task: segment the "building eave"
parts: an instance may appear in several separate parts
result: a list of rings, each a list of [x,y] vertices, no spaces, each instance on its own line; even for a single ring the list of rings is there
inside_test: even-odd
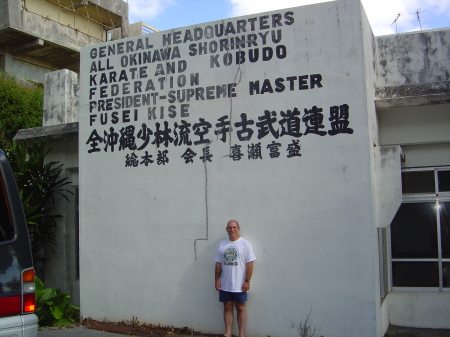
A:
[[[441,104],[446,104],[450,103],[450,81],[445,81],[441,82],[394,86],[376,87],[376,98],[375,103],[377,109],[385,109],[410,106],[417,106]]]
[[[74,140],[78,139],[79,124],[80,123],[76,122],[64,124],[39,127],[24,129],[19,130],[13,139],[17,141],[43,141],[47,142],[52,141],[59,141]]]

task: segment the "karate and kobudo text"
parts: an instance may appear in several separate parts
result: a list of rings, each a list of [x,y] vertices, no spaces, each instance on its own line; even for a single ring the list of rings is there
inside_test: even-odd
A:
[[[283,44],[283,29],[295,23],[293,11],[258,16],[233,22],[218,23],[201,28],[183,29],[161,34],[163,48],[154,48],[149,37],[141,37],[136,40],[122,41],[99,47],[94,47],[90,50],[89,93],[89,125],[92,130],[86,142],[89,153],[124,151],[124,167],[165,165],[171,162],[181,161],[188,164],[198,161],[205,163],[214,161],[214,156],[209,147],[212,137],[227,144],[232,132],[235,143],[230,145],[229,159],[235,161],[286,158],[297,158],[301,156],[301,137],[334,136],[353,133],[353,129],[349,127],[350,106],[343,101],[329,107],[313,106],[289,106],[276,111],[265,110],[258,113],[233,112],[233,121],[227,113],[213,121],[200,116],[190,108],[192,102],[232,99],[239,99],[236,90],[237,83],[225,83],[209,86],[201,86],[200,72],[188,72],[190,58],[204,55],[209,56],[209,69],[221,69],[235,65],[260,63],[262,67],[269,66],[272,59],[284,60],[288,55],[288,47]],[[238,85],[248,85],[249,97],[280,94],[289,91],[319,90],[323,88],[323,78],[321,74],[295,74],[286,77],[255,79]],[[185,149],[182,155],[172,159],[170,152],[172,146]],[[180,50],[181,44],[188,44],[188,53],[184,56]],[[288,145],[283,145],[278,141],[285,136],[289,138]],[[110,62],[114,58],[118,58],[120,62]]]

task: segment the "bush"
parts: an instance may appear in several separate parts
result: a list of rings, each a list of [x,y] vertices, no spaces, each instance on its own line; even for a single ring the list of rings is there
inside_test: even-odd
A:
[[[26,128],[37,127],[42,125],[43,99],[43,90],[39,87],[29,88],[21,86],[13,79],[1,74],[0,75],[0,119],[3,123],[9,125],[5,135],[7,139],[12,139],[18,130]]]
[[[37,309],[36,314],[38,317],[39,327],[48,326],[56,327],[57,326],[69,325],[79,321],[79,307],[76,306],[70,303],[70,297],[69,293],[62,293],[59,289],[45,288],[45,284],[37,277],[35,278],[36,288],[36,295]]]

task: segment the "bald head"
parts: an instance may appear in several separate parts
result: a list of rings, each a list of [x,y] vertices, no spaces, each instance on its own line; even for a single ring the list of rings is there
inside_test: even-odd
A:
[[[229,228],[230,224],[234,224],[235,225],[239,228],[240,228],[239,223],[235,220],[229,220],[227,224],[227,228],[228,226]]]

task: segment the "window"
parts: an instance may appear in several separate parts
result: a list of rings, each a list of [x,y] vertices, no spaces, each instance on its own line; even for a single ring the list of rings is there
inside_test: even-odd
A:
[[[6,241],[12,240],[14,237],[14,229],[13,224],[10,218],[10,213],[8,205],[8,201],[3,181],[0,177],[0,243]]]
[[[403,202],[391,224],[392,287],[424,287],[437,289],[441,291],[450,290],[450,197],[450,168],[437,168],[425,170],[406,170],[402,172]]]

